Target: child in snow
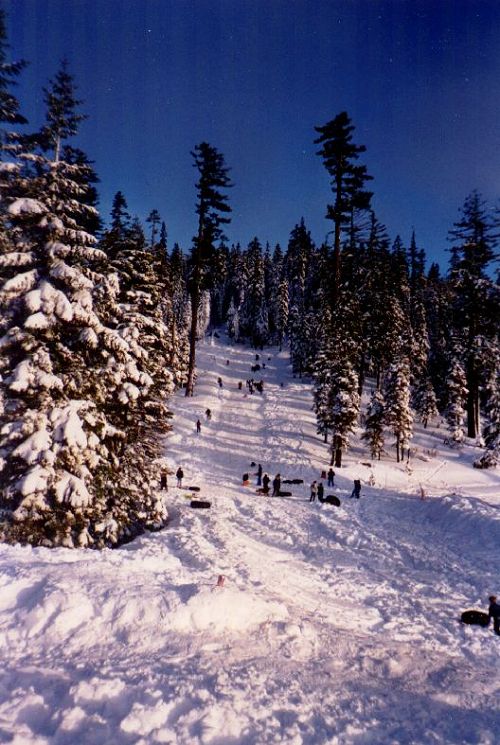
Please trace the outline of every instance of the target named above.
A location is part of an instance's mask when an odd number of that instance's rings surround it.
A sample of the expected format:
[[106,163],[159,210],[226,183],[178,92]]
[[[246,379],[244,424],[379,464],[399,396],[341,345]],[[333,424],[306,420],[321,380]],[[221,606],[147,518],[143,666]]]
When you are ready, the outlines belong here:
[[321,502],[323,502],[324,498],[324,486],[322,482],[320,482],[317,487],[317,492],[318,500]]
[[273,482],[273,491],[272,496],[279,496],[279,493],[281,489],[281,477],[279,473],[278,473],[274,479]]
[[207,408],[205,414],[206,412],[206,416],[207,420],[210,420],[211,418],[211,412],[210,408]]
[[314,502],[316,498],[317,494],[317,482],[313,481],[310,488],[310,502]]
[[267,473],[265,473],[262,479],[262,486],[265,493],[268,494],[269,490],[270,477],[269,477]]
[[176,473],[177,483],[177,487],[182,488],[182,480],[184,475],[183,471],[181,467],[179,467]]
[[167,492],[168,490],[167,475],[167,471],[163,468],[160,475],[160,489],[165,489]]
[[201,430],[201,423],[199,419],[198,419],[196,423],[196,430],[197,434],[200,434]]
[[329,486],[327,487],[333,487],[334,485],[334,475],[335,475],[333,470],[330,466],[330,468],[327,475],[328,479],[327,485]]

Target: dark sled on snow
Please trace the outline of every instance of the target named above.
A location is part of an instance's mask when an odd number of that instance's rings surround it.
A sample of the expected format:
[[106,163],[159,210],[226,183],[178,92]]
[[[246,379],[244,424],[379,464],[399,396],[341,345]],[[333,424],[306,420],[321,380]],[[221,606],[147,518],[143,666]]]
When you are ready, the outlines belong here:
[[195,492],[199,492],[200,491],[200,487],[196,486],[191,486],[187,487],[189,491]]
[[202,500],[193,499],[190,503],[190,507],[192,508],[199,509],[207,509],[211,507],[211,502]]
[[484,627],[489,626],[489,618],[488,614],[481,611],[475,610],[467,610],[461,614],[461,621],[466,624],[474,625],[478,625]]
[[269,486],[267,489],[262,487],[263,488],[258,488],[256,491],[257,494],[269,494]]
[[334,506],[340,506],[340,499],[335,495],[327,495],[327,496],[320,499],[318,500],[322,503],[330,504]]
[[292,496],[292,492],[286,491],[279,491],[278,494],[278,496],[283,497],[288,497]]

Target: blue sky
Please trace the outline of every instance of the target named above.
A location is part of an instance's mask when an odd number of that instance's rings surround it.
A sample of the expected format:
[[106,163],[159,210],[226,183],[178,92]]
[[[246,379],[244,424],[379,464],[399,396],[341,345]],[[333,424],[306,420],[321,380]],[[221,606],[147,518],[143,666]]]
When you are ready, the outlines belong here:
[[132,212],[144,219],[152,208],[158,209],[167,224],[170,246],[176,240],[186,250],[196,229],[194,178],[190,149],[204,139],[223,151],[235,185],[230,194],[234,217],[226,232],[230,241],[248,243],[253,236],[286,246],[291,229],[303,216],[315,240],[320,243],[331,228],[324,216],[330,196],[328,176],[314,147],[314,128],[346,109],[355,124],[354,141],[368,147],[363,160],[373,177],[374,209],[393,237],[399,232],[407,245],[413,228],[429,259],[446,264],[447,233],[468,193],[477,187],[493,207],[500,197],[500,4],[494,0],[339,0],[6,0],[12,56],[30,60],[17,91],[33,129],[41,123],[44,113],[42,89],[66,55],[88,117],[76,142],[94,160],[100,177],[101,211],[107,219],[113,194],[122,189]]

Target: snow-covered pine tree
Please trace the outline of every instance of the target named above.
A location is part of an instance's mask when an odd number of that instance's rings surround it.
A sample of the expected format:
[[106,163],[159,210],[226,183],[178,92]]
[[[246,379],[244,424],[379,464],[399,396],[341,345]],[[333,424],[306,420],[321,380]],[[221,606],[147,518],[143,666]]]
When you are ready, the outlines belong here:
[[203,141],[193,149],[192,156],[200,177],[196,185],[197,194],[196,212],[198,216],[198,229],[191,252],[188,288],[191,302],[191,320],[188,375],[186,385],[186,396],[192,396],[194,392],[196,348],[198,317],[203,292],[212,286],[214,268],[212,262],[215,241],[223,238],[222,226],[230,222],[229,214],[231,210],[227,195],[222,191],[232,186],[229,176],[229,171],[225,164],[224,156],[214,147]]
[[227,331],[229,338],[237,342],[239,339],[239,313],[237,309],[234,304],[232,299],[227,314]]
[[360,397],[358,391],[358,378],[350,362],[345,358],[339,357],[332,366],[330,372],[330,381],[329,400],[332,437],[331,446],[331,465],[341,468],[342,462],[342,456],[349,445],[349,435],[353,432],[358,420],[360,405]]
[[428,421],[438,415],[437,400],[432,381],[429,376],[428,376],[421,380],[418,387],[413,393],[413,399],[414,407],[426,429],[429,422]]
[[382,452],[384,451],[384,435],[385,413],[385,404],[382,392],[376,389],[372,393],[366,415],[365,430],[361,437],[369,444],[372,459],[376,459],[380,460]]
[[384,394],[386,405],[385,411],[386,422],[391,428],[396,437],[396,445],[397,463],[404,457],[404,448],[408,447],[413,434],[413,416],[410,404],[410,372],[408,359],[402,356],[395,359],[389,367],[386,377]]
[[465,431],[464,427],[466,416],[465,405],[468,393],[466,376],[463,367],[457,358],[453,357],[451,361],[446,380],[447,390],[447,406],[445,414],[450,434],[450,442],[457,444],[463,443],[465,437]]
[[486,342],[498,333],[498,291],[488,273],[488,267],[495,257],[495,250],[499,241],[498,227],[494,216],[476,190],[466,200],[460,212],[460,220],[454,224],[454,229],[450,231],[450,238],[453,242],[450,265],[450,280],[454,292],[453,307],[455,334],[460,336],[464,355],[464,366],[467,382],[467,432],[469,437],[479,436],[481,370],[488,364],[482,353],[488,346]]
[[243,335],[251,339],[252,344],[256,349],[268,342],[269,334],[268,308],[265,293],[265,285],[264,262],[261,245],[256,236],[248,246],[245,256],[247,283],[244,300],[240,312],[240,330]]
[[288,283],[283,278],[278,285],[278,291],[275,306],[275,317],[276,331],[278,338],[279,349],[281,351],[288,324],[289,310]]
[[491,364],[489,373],[485,385],[486,404],[485,409],[486,421],[483,431],[485,450],[481,457],[474,462],[475,468],[493,468],[497,466],[500,460],[500,349],[496,338],[491,345]]
[[101,297],[107,296],[109,304],[117,288],[116,278],[100,273],[107,257],[95,247],[95,238],[81,227],[79,217],[93,211],[82,198],[85,165],[62,161],[64,139],[74,134],[81,116],[76,114],[73,81],[64,64],[46,93],[47,122],[41,133],[39,150],[21,155],[27,166],[4,195],[3,203],[11,230],[12,242],[9,259],[2,268],[0,301],[9,321],[0,342],[1,385],[6,404],[2,419],[0,449],[2,484],[0,503],[4,516],[3,539],[47,545],[111,546],[151,524],[159,525],[166,517],[165,508],[150,493],[147,473],[138,474],[139,464],[135,466],[136,481],[128,484],[122,468],[128,433],[116,423],[127,418],[131,409],[139,407],[150,386],[150,377],[142,373],[124,332],[104,325],[95,308]]

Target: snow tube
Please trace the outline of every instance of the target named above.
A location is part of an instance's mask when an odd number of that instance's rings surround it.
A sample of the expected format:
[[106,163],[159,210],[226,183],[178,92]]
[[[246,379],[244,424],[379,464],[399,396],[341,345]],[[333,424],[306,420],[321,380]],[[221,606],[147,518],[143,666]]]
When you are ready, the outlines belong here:
[[466,624],[479,625],[483,627],[488,626],[489,622],[489,618],[488,614],[481,611],[475,610],[467,610],[461,614],[461,621]]
[[340,500],[337,496],[333,495],[326,495],[328,496],[324,497],[323,502],[329,504],[336,506],[340,506]]
[[200,487],[196,486],[190,486],[188,487],[187,487],[189,491],[198,492],[200,491]]
[[201,500],[192,499],[190,503],[190,507],[192,508],[199,509],[207,509],[211,507],[211,502],[207,501]]

